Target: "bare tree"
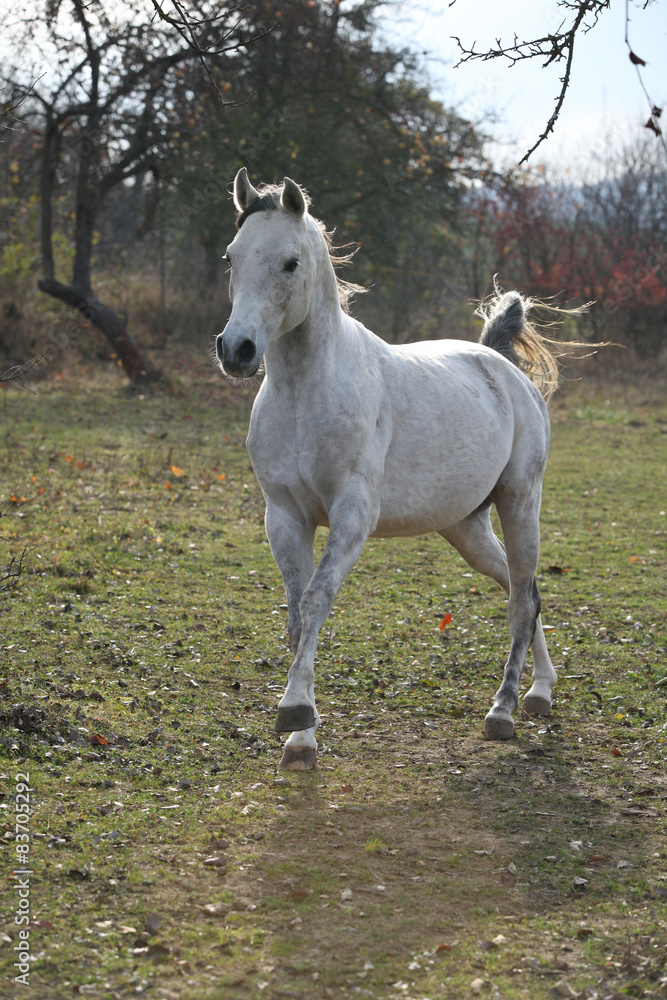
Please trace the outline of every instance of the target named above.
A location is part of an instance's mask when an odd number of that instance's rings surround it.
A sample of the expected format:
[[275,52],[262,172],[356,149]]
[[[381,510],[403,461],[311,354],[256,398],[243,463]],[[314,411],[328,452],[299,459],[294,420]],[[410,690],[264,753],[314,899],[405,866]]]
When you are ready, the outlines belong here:
[[[245,7],[214,0],[194,0],[185,7],[177,0],[173,16],[156,0],[45,0],[39,0],[31,13],[5,31],[13,34],[14,65],[4,70],[2,82],[8,95],[27,88],[26,81],[36,80],[22,106],[24,124],[38,137],[40,157],[42,279],[37,283],[42,291],[78,311],[107,337],[132,382],[152,379],[156,374],[127,328],[124,320],[93,291],[93,264],[97,225],[102,207],[112,190],[143,183],[149,175],[156,179],[178,145],[180,128],[190,100],[184,69],[190,64],[223,52],[229,55],[246,46],[255,37],[248,27]],[[55,245],[55,234],[63,235],[74,247],[70,281],[64,282],[58,276],[59,265]],[[213,70],[206,64],[209,80],[215,84]]]
[[[560,79],[561,86],[556,97],[556,106],[542,133],[520,161],[523,164],[552,132],[560,115],[570,82],[576,41],[583,34],[595,27],[601,14],[610,8],[611,0],[558,0],[556,5],[563,13],[562,20],[556,30],[538,38],[521,41],[515,33],[512,43],[507,44],[496,38],[496,45],[484,51],[477,51],[474,44],[468,48],[456,37],[461,54],[458,65],[473,60],[487,61],[499,58],[507,60],[510,65],[532,59],[541,59],[543,68],[556,64],[563,64],[563,75]],[[633,51],[629,37],[629,0],[626,0],[625,29],[625,39],[629,59],[636,68],[640,85],[648,102],[650,114],[645,126],[658,137],[667,152],[667,148],[660,124],[662,109],[651,100],[642,79],[641,68],[646,65],[645,61]],[[647,7],[651,0],[644,0],[643,7]]]

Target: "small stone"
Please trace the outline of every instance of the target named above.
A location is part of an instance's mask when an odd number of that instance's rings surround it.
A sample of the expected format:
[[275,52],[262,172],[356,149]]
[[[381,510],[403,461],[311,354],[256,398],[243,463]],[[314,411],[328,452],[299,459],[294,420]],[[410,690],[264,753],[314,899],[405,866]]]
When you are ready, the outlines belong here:
[[481,995],[485,988],[486,984],[484,980],[480,978],[476,978],[470,983],[470,988],[471,992],[475,995]]
[[217,902],[215,903],[205,904],[202,908],[204,912],[211,916],[225,916],[229,913],[231,908],[230,905],[222,902]]
[[150,934],[156,934],[162,924],[162,920],[160,916],[154,913],[150,913],[145,916],[144,925],[146,931]]
[[186,790],[192,787],[190,780],[186,778],[181,778],[178,783],[178,787],[181,789]]
[[217,855],[204,859],[203,863],[205,866],[222,868],[226,867],[227,861],[223,856]]

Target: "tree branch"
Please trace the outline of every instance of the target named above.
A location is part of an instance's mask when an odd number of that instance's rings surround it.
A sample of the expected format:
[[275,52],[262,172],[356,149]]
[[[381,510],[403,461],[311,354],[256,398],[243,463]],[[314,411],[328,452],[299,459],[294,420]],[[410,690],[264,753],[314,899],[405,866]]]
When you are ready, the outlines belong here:
[[[556,99],[556,106],[543,131],[537,140],[521,159],[520,163],[525,163],[541,144],[552,132],[561,112],[570,81],[575,41],[580,30],[587,31],[596,24],[600,14],[610,6],[610,0],[559,0],[559,6],[571,12],[576,11],[574,19],[569,27],[564,27],[564,21],[555,32],[533,40],[519,41],[515,33],[513,44],[506,46],[497,38],[496,45],[485,52],[476,52],[474,43],[471,49],[466,49],[458,37],[454,37],[462,54],[457,66],[472,60],[488,61],[497,58],[506,58],[511,66],[519,62],[535,58],[544,58],[543,68],[565,60],[565,71],[561,79],[561,86]],[[594,22],[586,26],[585,19],[590,14]]]

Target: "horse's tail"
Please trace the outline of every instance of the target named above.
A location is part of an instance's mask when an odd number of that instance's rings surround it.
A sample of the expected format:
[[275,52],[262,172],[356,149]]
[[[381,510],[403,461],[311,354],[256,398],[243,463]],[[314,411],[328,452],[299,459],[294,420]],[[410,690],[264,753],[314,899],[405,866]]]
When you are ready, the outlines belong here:
[[558,366],[553,348],[557,342],[539,333],[528,320],[528,314],[534,303],[532,299],[524,297],[517,291],[504,292],[495,284],[495,294],[478,307],[477,312],[485,321],[480,343],[498,352],[522,370],[537,386],[547,401],[558,386]]

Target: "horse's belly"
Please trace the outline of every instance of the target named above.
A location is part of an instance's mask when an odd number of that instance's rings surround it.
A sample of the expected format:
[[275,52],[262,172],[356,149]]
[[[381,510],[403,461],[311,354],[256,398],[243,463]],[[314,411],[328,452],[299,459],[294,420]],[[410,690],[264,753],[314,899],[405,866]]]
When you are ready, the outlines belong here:
[[418,455],[401,471],[394,469],[391,460],[387,463],[382,489],[380,514],[374,535],[378,537],[407,536],[442,530],[461,521],[486,501],[494,488],[509,458],[511,442],[494,441],[495,448],[481,450],[463,460],[452,461],[453,455],[434,454],[426,461],[420,461]]
[[[419,495],[418,491],[412,490],[398,502],[383,502],[377,526],[372,537],[412,536],[443,530],[459,522],[480,506],[488,497],[494,483],[485,488],[479,488],[464,495],[457,496],[450,494],[440,497],[435,495],[429,498]],[[425,484],[424,489],[429,490]]]

